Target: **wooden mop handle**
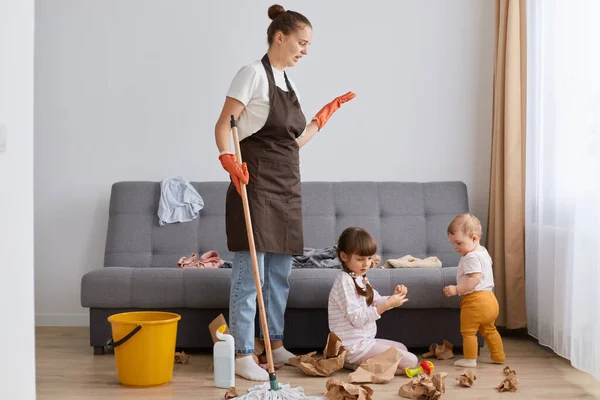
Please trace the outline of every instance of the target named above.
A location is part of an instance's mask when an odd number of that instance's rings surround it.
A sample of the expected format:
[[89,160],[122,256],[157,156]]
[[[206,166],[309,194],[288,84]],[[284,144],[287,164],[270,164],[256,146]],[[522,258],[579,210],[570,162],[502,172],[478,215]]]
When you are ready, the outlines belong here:
[[[246,185],[240,182],[245,219],[252,264],[253,272],[255,283],[260,316],[264,337],[266,356],[267,354],[268,372],[273,375],[275,371],[274,365],[267,321],[263,298],[257,257],[254,239],[246,186]],[[232,114],[230,123],[233,135],[237,161],[240,166],[242,165],[242,158],[236,122],[235,118]]]

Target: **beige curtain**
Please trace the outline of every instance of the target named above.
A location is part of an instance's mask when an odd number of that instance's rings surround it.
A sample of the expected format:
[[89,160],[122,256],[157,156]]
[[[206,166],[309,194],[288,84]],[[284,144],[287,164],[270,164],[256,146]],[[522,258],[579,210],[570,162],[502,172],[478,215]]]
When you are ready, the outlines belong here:
[[493,117],[489,215],[487,238],[487,246],[494,263],[494,276],[496,287],[496,293],[500,306],[500,314],[496,324],[511,330],[526,327],[525,280],[524,262],[525,258],[524,228],[525,172],[526,63],[525,0],[496,0],[496,44],[494,79]]

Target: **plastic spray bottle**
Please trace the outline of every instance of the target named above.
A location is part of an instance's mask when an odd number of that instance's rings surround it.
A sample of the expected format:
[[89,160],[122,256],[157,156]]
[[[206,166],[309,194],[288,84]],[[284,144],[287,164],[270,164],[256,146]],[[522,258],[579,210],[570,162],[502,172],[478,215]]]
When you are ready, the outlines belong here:
[[216,387],[226,389],[235,386],[235,348],[233,336],[224,333],[227,325],[221,325],[216,332],[216,336],[219,340],[214,345],[213,351],[214,373],[214,381]]

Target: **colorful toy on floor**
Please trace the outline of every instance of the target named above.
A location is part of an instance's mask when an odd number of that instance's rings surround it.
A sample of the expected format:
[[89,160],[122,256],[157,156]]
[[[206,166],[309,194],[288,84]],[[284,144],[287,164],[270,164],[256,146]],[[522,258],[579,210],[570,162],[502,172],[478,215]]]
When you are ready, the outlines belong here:
[[422,371],[430,375],[433,373],[434,369],[434,365],[430,360],[425,360],[421,362],[417,368],[406,368],[405,372],[407,377],[412,378]]

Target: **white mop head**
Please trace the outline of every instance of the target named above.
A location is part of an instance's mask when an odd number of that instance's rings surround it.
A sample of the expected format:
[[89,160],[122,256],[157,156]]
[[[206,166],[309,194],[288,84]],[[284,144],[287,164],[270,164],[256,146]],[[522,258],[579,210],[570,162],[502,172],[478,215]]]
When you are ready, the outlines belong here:
[[291,388],[289,384],[278,384],[282,389],[275,391],[271,390],[269,382],[255,386],[248,389],[249,393],[232,400],[307,400],[305,399],[314,400],[328,400],[324,397],[320,396],[312,396],[308,397],[305,395],[302,387],[295,388]]

